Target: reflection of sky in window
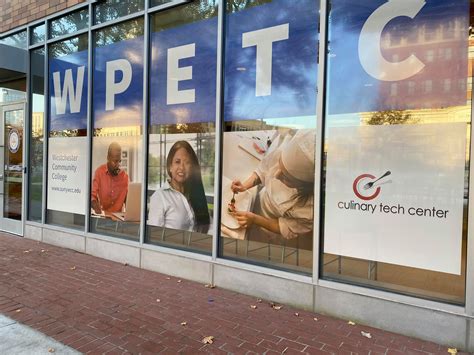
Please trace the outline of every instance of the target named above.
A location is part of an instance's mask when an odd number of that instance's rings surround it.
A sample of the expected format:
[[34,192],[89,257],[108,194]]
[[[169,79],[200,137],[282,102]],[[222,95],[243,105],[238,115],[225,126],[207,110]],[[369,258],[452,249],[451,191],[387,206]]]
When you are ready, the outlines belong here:
[[26,31],[23,31],[0,39],[0,44],[4,44],[10,46],[25,49],[27,48],[27,38]]
[[328,115],[326,120],[327,128],[334,127],[356,126],[360,126],[360,117],[358,113],[349,113],[345,114],[340,114]]
[[[94,52],[94,92],[93,96],[94,118],[94,128],[133,126],[140,126],[142,121],[143,97],[143,51],[144,39],[142,36],[134,39],[122,41],[105,46],[96,48]],[[129,87],[122,93],[117,93],[114,98],[115,106],[113,110],[105,111],[106,91],[105,85],[106,81],[106,63],[117,59],[125,59],[129,61],[132,67],[132,78]],[[115,83],[121,78],[121,72],[117,70]]]
[[[267,4],[253,7],[227,15],[228,29],[226,40],[225,73],[225,121],[284,117],[305,116],[316,112],[317,53],[318,35],[318,9],[313,1],[300,1],[276,0]],[[289,38],[285,40],[272,42],[272,70],[271,95],[256,97],[256,46],[242,48],[242,34],[276,26],[288,25]]]
[[297,129],[310,128],[316,128],[316,116],[296,116],[294,117],[268,118],[263,119],[263,122],[271,126],[281,127],[285,127]]
[[31,33],[32,37],[31,38],[31,44],[34,44],[44,42],[46,33],[45,32],[45,25],[43,22],[43,24],[33,27]]
[[57,19],[51,21],[50,26],[50,37],[53,38],[72,33],[85,28],[88,26],[89,19],[88,14],[88,10],[84,9],[67,15]]
[[[57,58],[50,59],[49,64],[49,81],[50,89],[49,96],[50,106],[49,111],[50,131],[57,131],[75,129],[85,129],[87,126],[87,92],[88,88],[87,75],[87,50],[73,53]],[[60,74],[61,89],[64,90],[64,80],[66,70],[72,69],[73,86],[75,90],[76,88],[78,67],[83,66],[85,67],[83,82],[82,93],[80,107],[80,111],[75,113],[70,113],[70,100],[67,101],[66,110],[65,114],[57,114],[56,109],[55,92],[54,88],[53,73],[58,71]]]
[[33,95],[33,102],[32,106],[33,112],[44,112],[44,95],[34,94]]
[[[361,30],[368,17],[380,6],[387,2],[380,0],[366,1],[344,0],[333,0],[331,6],[329,25],[329,40],[327,98],[328,126],[338,126],[344,123],[351,112],[362,112],[386,110],[391,108],[402,109],[409,108],[409,102],[396,95],[390,96],[390,83],[378,80],[367,74],[360,64],[358,53],[358,43]],[[424,62],[426,69],[409,78],[397,81],[400,87],[407,87],[408,94],[413,94],[415,83],[417,87],[428,79],[432,79],[431,73],[440,72],[454,80],[467,75],[467,57],[459,56],[451,59],[448,53],[442,64],[437,60],[436,51],[440,44],[454,49],[459,53],[467,53],[467,31],[469,2],[465,0],[455,1],[433,0],[426,3],[414,19],[403,16],[396,17],[386,25],[382,34],[381,46],[382,52],[387,60],[392,61],[404,60],[412,53]],[[428,85],[429,100],[419,100],[416,104],[416,108],[423,108],[431,102],[437,102],[443,106],[458,105],[464,103],[466,92],[459,91],[458,95],[450,97],[435,96],[434,90],[430,90]],[[439,30],[445,28],[445,23],[456,23],[458,26],[450,26],[451,35],[448,43]],[[371,67],[379,66],[374,55]],[[349,125],[360,120],[348,120]],[[446,60],[451,60],[450,65],[446,66]]]
[[127,1],[107,0],[108,1],[99,2],[94,5],[94,20],[96,24],[103,23],[124,16],[143,10],[144,6],[144,0],[131,0]]

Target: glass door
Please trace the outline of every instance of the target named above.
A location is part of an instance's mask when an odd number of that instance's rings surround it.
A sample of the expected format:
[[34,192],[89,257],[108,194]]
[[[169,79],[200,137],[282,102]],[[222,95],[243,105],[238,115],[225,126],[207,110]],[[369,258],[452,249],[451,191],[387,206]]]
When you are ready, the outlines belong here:
[[9,232],[20,235],[23,234],[22,226],[23,210],[22,200],[23,192],[23,133],[25,104],[2,105],[2,120],[1,127],[3,132],[0,137],[0,230]]

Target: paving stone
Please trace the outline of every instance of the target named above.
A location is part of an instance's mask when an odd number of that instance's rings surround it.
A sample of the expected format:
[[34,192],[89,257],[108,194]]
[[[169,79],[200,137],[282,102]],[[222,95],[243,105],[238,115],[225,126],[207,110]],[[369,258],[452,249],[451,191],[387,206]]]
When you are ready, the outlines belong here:
[[[227,354],[352,354],[428,354],[444,352],[448,347],[371,328],[371,340],[360,337],[360,328],[347,325],[347,321],[296,309],[286,306],[280,311],[274,311],[266,300],[257,303],[255,298],[219,288],[209,289],[198,283],[185,280],[178,283],[178,278],[136,268],[30,240],[0,233],[0,313],[8,314],[11,319],[0,318],[0,353],[16,353],[4,351],[3,332],[6,328],[21,326],[21,322],[52,337],[42,339],[51,342],[55,339],[79,351],[90,354],[176,354],[218,353]],[[35,348],[23,335],[16,342]],[[214,344],[205,344],[201,341],[208,336],[215,336]],[[72,349],[65,347],[65,354],[74,353]],[[257,304],[257,309],[251,309],[252,304]]]

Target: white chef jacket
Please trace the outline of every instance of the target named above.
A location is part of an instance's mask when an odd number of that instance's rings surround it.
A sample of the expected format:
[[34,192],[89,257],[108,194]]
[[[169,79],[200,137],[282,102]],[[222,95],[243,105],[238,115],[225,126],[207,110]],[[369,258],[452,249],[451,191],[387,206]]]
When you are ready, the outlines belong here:
[[195,225],[195,217],[194,212],[185,196],[180,192],[171,187],[168,181],[166,181],[163,186],[159,189],[151,196],[148,218],[148,225],[152,225],[181,230],[192,231]]
[[257,197],[259,200],[259,210],[254,212],[268,218],[278,219],[279,226],[282,237],[286,239],[292,239],[309,233],[313,231],[314,200],[313,195],[306,197],[299,196],[298,189],[288,187],[274,176],[279,168],[279,161],[281,154],[281,149],[284,149],[285,144],[283,143],[276,149],[268,153],[262,160],[255,172],[259,177],[263,187],[259,192]]

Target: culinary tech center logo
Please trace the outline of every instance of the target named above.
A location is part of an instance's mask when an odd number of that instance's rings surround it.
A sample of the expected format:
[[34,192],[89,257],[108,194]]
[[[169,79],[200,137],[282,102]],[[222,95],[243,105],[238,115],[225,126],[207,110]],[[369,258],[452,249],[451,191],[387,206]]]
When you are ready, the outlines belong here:
[[377,178],[377,177],[371,174],[367,173],[362,174],[356,177],[352,185],[354,194],[360,199],[366,201],[372,200],[376,198],[381,192],[381,188],[378,183],[387,176],[391,175],[391,171],[386,171],[384,174]]

